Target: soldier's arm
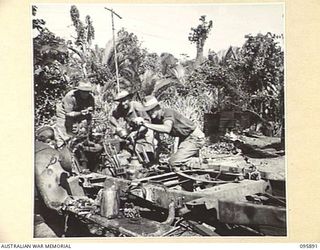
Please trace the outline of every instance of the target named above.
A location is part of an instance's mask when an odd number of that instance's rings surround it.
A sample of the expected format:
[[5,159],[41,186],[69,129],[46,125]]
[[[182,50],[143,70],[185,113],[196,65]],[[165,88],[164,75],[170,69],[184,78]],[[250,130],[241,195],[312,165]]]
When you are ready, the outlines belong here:
[[63,100],[63,106],[65,110],[66,114],[66,116],[73,117],[75,117],[81,115],[81,112],[75,111],[74,110],[75,105],[75,101],[74,101],[72,96],[68,96],[68,94]]
[[164,133],[170,134],[169,133],[171,132],[173,123],[171,120],[167,120],[162,124],[154,124],[145,122],[144,121],[142,125],[157,132]]

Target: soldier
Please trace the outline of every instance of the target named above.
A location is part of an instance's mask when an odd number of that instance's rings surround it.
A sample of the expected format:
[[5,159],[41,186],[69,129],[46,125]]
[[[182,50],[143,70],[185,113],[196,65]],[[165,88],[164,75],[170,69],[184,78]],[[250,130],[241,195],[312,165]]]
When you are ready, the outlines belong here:
[[56,113],[57,119],[55,128],[57,137],[57,144],[58,148],[63,147],[69,139],[77,134],[81,128],[84,129],[88,129],[88,127],[91,123],[92,117],[92,113],[94,110],[95,105],[93,96],[90,92],[92,91],[92,86],[90,82],[86,81],[80,81],[77,88],[68,92],[62,100],[57,106]]
[[136,123],[154,131],[161,133],[166,133],[174,137],[179,137],[178,150],[170,156],[169,162],[170,166],[176,169],[183,166],[188,162],[191,157],[196,156],[201,148],[204,144],[204,134],[193,122],[176,111],[172,109],[166,108],[162,108],[159,104],[158,100],[153,96],[146,96],[144,101],[142,110],[147,112],[151,118],[151,123],[146,123],[143,119],[139,118],[135,119]]
[[[145,128],[140,128],[132,121],[138,117],[142,117],[146,122],[150,122],[150,118],[146,112],[138,110],[138,107],[141,107],[141,103],[132,100],[133,95],[126,90],[121,90],[116,96],[113,100],[119,103],[112,113],[110,120],[111,124],[116,127],[117,134],[121,137],[129,138],[134,144],[134,151],[138,154],[138,157],[146,162],[152,162],[155,158],[155,141],[153,131]],[[126,121],[128,129],[130,130],[130,134],[128,136],[124,129],[120,126],[118,121],[121,117]]]

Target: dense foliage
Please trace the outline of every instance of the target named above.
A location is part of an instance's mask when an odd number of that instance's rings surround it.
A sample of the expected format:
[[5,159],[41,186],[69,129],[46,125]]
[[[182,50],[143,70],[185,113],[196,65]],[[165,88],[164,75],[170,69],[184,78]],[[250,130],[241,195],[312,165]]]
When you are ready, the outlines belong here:
[[284,84],[284,69],[283,65],[284,61],[283,52],[276,41],[276,36],[269,33],[265,35],[259,34],[256,36],[247,35],[247,40],[236,56],[236,58],[232,57],[221,64],[216,64],[209,62],[202,68],[206,83],[215,86],[220,86],[224,94],[232,99],[234,103],[244,109],[249,109],[257,113],[267,120],[278,120],[281,115],[279,109],[280,105],[279,101],[284,97],[280,95]]
[[[283,52],[277,41],[280,37],[269,33],[265,35],[261,34],[254,36],[250,35],[246,36],[246,41],[241,49],[235,50],[230,49],[225,53],[225,57],[214,60],[215,58],[208,60],[190,74],[188,75],[186,86],[180,90],[180,96],[190,95],[200,99],[199,102],[203,102],[203,98],[207,98],[209,93],[214,98],[208,106],[204,104],[200,105],[203,112],[212,112],[220,110],[233,109],[247,111],[254,115],[258,121],[266,125],[271,122],[279,127],[283,117],[283,102],[284,98],[283,94],[284,82],[284,57]],[[208,100],[203,103],[208,103]]]
[[[150,53],[144,48],[136,35],[122,28],[117,34],[116,40],[117,58],[121,89],[126,89],[136,94],[135,98],[139,99],[146,95],[153,94],[167,106],[175,108],[202,126],[203,114],[227,109],[238,109],[251,112],[262,122],[280,124],[283,116],[284,61],[283,52],[277,41],[280,37],[270,34],[248,35],[243,47],[235,49],[230,47],[222,57],[213,52],[207,60],[203,59],[201,64],[195,67],[197,60],[185,60],[181,62],[171,54],[165,52],[160,55]],[[105,122],[110,114],[112,107],[112,99],[116,91],[116,80],[114,46],[111,38],[105,48],[91,47],[94,39],[94,27],[90,16],[86,16],[85,21],[81,21],[79,12],[76,6],[71,6],[70,17],[77,36],[67,41],[58,37],[46,28],[44,20],[36,18],[37,7],[33,5],[33,27],[37,34],[33,40],[34,60],[35,121],[36,126],[52,122],[54,117],[56,104],[68,90],[76,86],[79,79],[87,78],[95,85],[94,92],[97,109],[96,116]],[[201,24],[197,28],[193,28],[188,40],[197,44],[197,48],[203,46],[212,27],[212,21],[207,22],[204,15],[200,17]]]
[[[34,72],[35,111],[35,122],[36,126],[40,125],[44,123],[49,123],[55,111],[56,100],[59,100],[64,92],[68,87],[68,77],[63,65],[68,64],[68,53],[66,43],[64,40],[56,36],[45,27],[45,21],[41,19],[33,19],[33,28],[37,30],[40,33],[33,39],[33,50]],[[32,6],[32,14],[35,16],[37,10],[36,6]]]

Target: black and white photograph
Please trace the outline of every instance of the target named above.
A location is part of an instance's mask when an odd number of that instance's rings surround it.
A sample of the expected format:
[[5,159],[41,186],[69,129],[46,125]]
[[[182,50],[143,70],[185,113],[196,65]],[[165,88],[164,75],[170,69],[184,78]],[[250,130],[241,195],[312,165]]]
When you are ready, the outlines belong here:
[[287,184],[285,127],[285,75],[285,3],[216,4],[113,4],[58,4],[40,3],[30,5],[33,75],[34,180],[33,185],[33,238],[176,237],[288,237],[287,202]]

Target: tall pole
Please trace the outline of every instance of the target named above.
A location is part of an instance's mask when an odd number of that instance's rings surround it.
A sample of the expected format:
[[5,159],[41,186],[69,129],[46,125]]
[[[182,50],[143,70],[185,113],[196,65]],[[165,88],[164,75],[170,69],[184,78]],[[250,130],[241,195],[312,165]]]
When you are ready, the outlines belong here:
[[117,58],[117,53],[115,39],[115,35],[114,20],[113,15],[115,15],[119,18],[122,19],[117,13],[112,10],[114,9],[110,9],[105,7],[105,9],[111,12],[112,27],[113,37],[114,54],[115,60],[116,77],[117,85],[117,90],[118,94],[120,90],[119,77],[118,67]]

